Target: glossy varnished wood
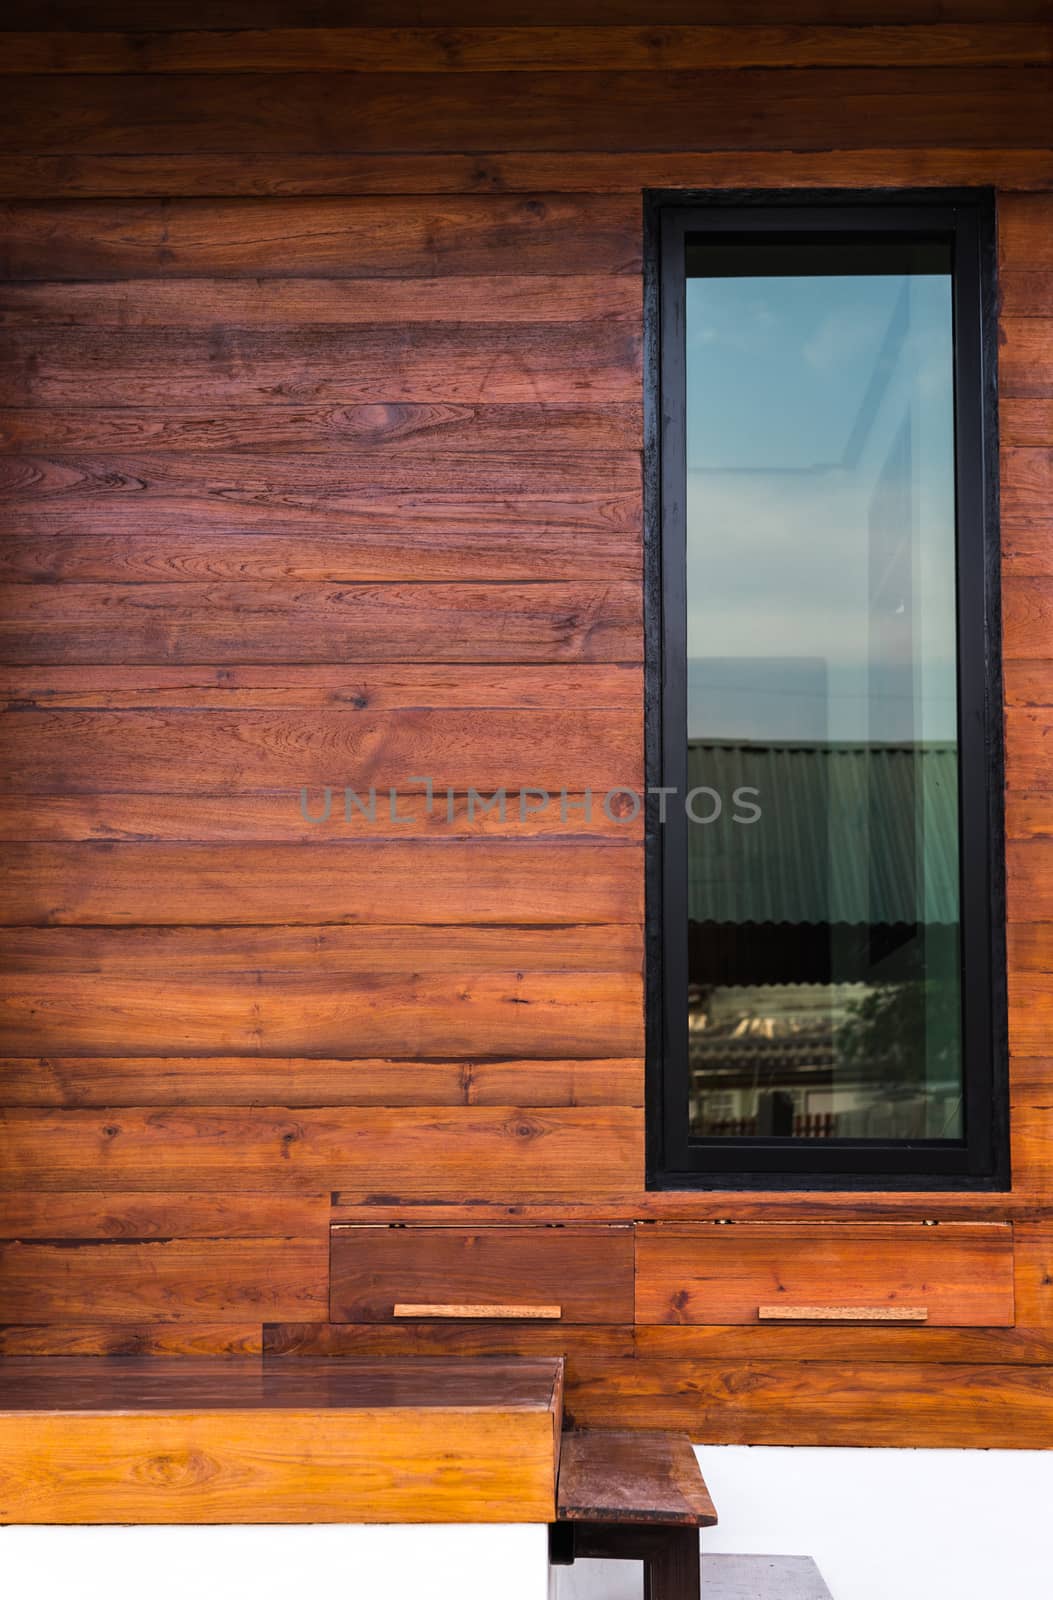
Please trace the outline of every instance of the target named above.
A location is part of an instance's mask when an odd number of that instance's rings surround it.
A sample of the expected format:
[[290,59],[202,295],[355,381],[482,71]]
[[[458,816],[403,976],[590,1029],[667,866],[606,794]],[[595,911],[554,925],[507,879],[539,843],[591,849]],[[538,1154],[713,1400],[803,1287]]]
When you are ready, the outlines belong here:
[[0,1366],[0,1522],[160,1523],[358,1521],[545,1521],[554,1514],[561,1404],[561,1372],[559,1362],[474,1363],[460,1360],[322,1363],[208,1362],[186,1358],[178,1361],[6,1359]]

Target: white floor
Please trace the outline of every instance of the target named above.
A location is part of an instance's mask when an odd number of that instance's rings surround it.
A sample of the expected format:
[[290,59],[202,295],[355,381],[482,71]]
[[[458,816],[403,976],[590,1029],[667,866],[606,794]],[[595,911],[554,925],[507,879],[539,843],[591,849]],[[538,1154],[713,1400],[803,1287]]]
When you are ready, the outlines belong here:
[[0,1591],[7,1600],[303,1600],[315,1594],[348,1600],[544,1600],[547,1588],[547,1530],[542,1526],[313,1526],[295,1527],[137,1528],[0,1527]]
[[[813,1556],[835,1600],[1040,1600],[1053,1598],[1053,1447],[1049,1452],[846,1450],[702,1447],[697,1452],[721,1518],[719,1527],[703,1534],[703,1550],[763,1554],[803,1554]],[[631,1564],[583,1563],[558,1573],[554,1590],[559,1600],[641,1600],[641,1569]]]

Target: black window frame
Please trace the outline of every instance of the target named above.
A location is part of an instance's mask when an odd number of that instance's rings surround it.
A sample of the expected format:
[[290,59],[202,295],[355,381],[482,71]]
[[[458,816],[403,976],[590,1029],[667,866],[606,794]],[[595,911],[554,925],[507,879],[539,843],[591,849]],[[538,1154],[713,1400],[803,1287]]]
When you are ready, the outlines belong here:
[[[991,189],[943,190],[647,191],[644,195],[645,602],[646,918],[647,1186],[656,1189],[1003,1190],[1010,1187],[1005,922],[999,516],[998,511],[996,206]],[[684,791],[686,770],[686,529],[684,304],[686,235],[712,231],[767,235],[938,234],[953,239],[954,394],[956,463],[962,994],[965,1134],[963,1141],[690,1137],[688,1122],[687,953],[687,825],[682,805],[668,804],[663,825],[657,789]]]

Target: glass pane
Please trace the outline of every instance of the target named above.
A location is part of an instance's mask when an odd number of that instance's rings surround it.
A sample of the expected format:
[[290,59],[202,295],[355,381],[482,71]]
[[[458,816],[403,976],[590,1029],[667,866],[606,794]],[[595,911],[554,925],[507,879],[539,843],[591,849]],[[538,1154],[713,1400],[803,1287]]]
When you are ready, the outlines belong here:
[[960,968],[952,282],[949,244],[898,239],[718,239],[689,241],[687,295],[688,781],[691,790],[688,861],[690,1121],[695,1136],[960,1140],[963,1128]]

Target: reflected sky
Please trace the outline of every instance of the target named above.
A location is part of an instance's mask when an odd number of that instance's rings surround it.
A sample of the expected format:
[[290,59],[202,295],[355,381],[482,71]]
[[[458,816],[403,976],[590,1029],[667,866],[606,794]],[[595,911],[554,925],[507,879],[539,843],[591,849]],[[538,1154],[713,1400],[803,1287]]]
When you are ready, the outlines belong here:
[[898,271],[795,276],[780,269],[779,276],[690,276],[687,285],[687,390],[689,734],[696,738],[910,743],[953,740],[956,734],[953,365],[950,271]]

